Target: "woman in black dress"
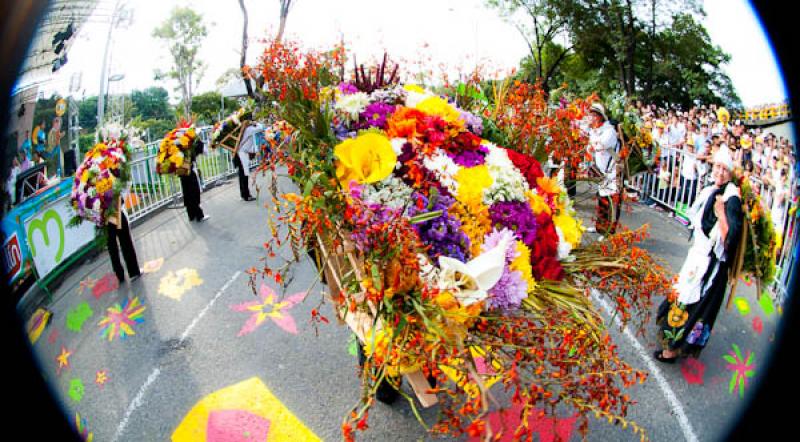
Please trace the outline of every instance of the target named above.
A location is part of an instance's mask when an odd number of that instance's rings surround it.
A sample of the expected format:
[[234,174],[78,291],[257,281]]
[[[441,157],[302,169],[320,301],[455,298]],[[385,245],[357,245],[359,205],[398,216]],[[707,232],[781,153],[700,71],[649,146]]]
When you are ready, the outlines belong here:
[[693,241],[675,287],[679,297],[672,302],[665,300],[659,308],[657,319],[659,339],[662,349],[655,352],[654,357],[661,362],[672,363],[680,356],[698,356],[707,343],[728,286],[728,277],[740,239],[743,223],[743,211],[739,189],[731,180],[733,160],[727,148],[723,146],[715,155],[712,172],[713,184],[703,190],[688,213],[693,230]]

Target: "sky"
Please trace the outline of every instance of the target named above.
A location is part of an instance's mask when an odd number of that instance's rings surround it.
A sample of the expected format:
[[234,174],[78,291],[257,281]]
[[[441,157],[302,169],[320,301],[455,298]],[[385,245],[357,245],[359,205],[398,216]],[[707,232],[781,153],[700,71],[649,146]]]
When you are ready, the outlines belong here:
[[[300,40],[309,47],[324,48],[343,38],[361,62],[380,58],[386,49],[393,59],[402,60],[401,71],[415,70],[420,66],[435,69],[443,63],[452,74],[459,66],[467,70],[479,62],[493,72],[510,70],[528,53],[527,47],[520,34],[480,0],[408,0],[388,3],[377,0],[297,0],[287,22],[286,37]],[[197,91],[201,92],[218,89],[216,82],[227,69],[238,68],[241,42],[242,16],[237,0],[128,0],[127,4],[133,13],[132,23],[114,30],[111,46],[110,74],[125,74],[124,79],[109,84],[110,92],[147,88],[154,85],[166,87],[177,98],[169,81],[154,81],[154,69],[168,70],[169,62],[166,47],[151,36],[152,30],[164,21],[173,7],[189,5],[203,16],[210,32],[199,54],[209,65]],[[707,16],[704,22],[712,41],[732,56],[731,62],[724,66],[745,106],[779,101],[785,98],[784,86],[770,46],[747,0],[704,0]],[[66,94],[71,76],[81,74],[81,87],[76,97],[98,95],[108,24],[107,17],[97,16],[84,26],[69,52],[69,61],[45,88],[46,94],[55,91]],[[244,0],[248,8],[250,45],[247,57],[248,64],[255,64],[262,47],[257,41],[262,37],[275,34],[278,26],[278,2],[274,0]],[[116,0],[100,0],[107,11]]]

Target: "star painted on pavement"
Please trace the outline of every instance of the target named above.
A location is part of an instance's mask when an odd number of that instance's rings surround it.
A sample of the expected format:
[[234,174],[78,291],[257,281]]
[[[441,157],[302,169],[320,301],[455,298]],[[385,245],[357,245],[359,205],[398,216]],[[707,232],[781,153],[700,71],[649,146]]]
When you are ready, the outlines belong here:
[[101,370],[101,371],[97,371],[96,374],[95,382],[101,389],[108,380],[107,370]]
[[60,374],[62,369],[69,367],[69,358],[72,354],[72,352],[68,350],[62,345],[60,355],[56,359],[58,363],[57,374],[61,375]]
[[295,321],[288,311],[302,300],[306,296],[306,292],[301,292],[285,297],[281,302],[276,302],[277,296],[269,286],[262,284],[260,289],[259,300],[253,301],[231,306],[231,309],[238,312],[252,313],[249,319],[238,333],[237,338],[253,332],[263,324],[267,319],[271,320],[282,329],[288,333],[294,334],[298,333]]

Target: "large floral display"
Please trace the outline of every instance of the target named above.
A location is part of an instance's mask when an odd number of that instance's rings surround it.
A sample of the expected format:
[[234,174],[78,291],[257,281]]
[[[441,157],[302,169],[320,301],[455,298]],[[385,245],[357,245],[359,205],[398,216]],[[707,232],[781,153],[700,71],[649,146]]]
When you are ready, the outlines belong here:
[[160,174],[167,174],[188,175],[190,172],[192,157],[196,152],[192,151],[202,147],[196,145],[200,143],[198,135],[195,128],[191,123],[185,122],[181,122],[176,128],[167,133],[161,141],[157,155],[156,171]]
[[130,169],[127,150],[126,137],[122,136],[118,138],[111,138],[106,141],[98,143],[87,152],[74,177],[71,195],[72,204],[76,214],[71,223],[76,223],[82,220],[90,221],[100,227],[104,226],[109,219],[118,216],[120,197],[130,180]]
[[[374,69],[359,68],[346,82],[335,73],[344,71],[342,48],[327,52],[301,51],[291,43],[272,43],[265,52],[259,69],[265,80],[264,91],[278,106],[277,114],[294,128],[293,142],[276,152],[263,167],[274,172],[285,166],[298,189],[284,194],[271,185],[277,203],[269,223],[273,233],[266,250],[270,258],[278,257],[278,249],[289,243],[297,260],[309,249],[329,287],[332,307],[363,339],[362,393],[358,406],[347,414],[341,429],[346,440],[365,427],[376,394],[387,386],[399,389],[403,376],[420,372],[431,384],[425,393],[435,395],[440,407],[439,420],[429,430],[452,435],[490,436],[502,430],[489,424],[489,410],[517,405],[520,425],[503,430],[520,439],[534,430],[525,424],[533,413],[552,414],[565,407],[581,415],[581,431],[588,431],[588,416],[596,416],[641,431],[626,415],[632,401],[623,389],[647,377],[621,360],[590,297],[590,287],[609,298],[623,322],[635,316],[647,321],[651,296],[668,294],[671,285],[661,267],[635,244],[645,236],[642,231],[620,233],[600,243],[582,244],[583,228],[562,185],[545,174],[536,156],[579,162],[585,154],[577,127],[590,101],[580,100],[551,107],[540,88],[525,84],[496,83],[494,104],[476,101],[467,107],[421,86],[400,83],[398,67],[385,60]],[[286,267],[272,263],[261,272],[282,283]],[[317,307],[312,312],[313,321],[328,322]],[[402,390],[417,415],[415,401]]]

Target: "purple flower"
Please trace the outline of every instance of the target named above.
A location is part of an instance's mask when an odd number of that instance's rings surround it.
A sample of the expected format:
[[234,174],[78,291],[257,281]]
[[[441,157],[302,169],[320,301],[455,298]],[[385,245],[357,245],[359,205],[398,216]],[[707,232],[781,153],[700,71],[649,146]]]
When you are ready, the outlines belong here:
[[359,91],[355,86],[351,84],[346,82],[343,82],[338,85],[338,88],[343,94],[348,95],[353,94],[359,92]]
[[454,153],[448,152],[448,156],[457,164],[464,167],[472,167],[485,164],[485,157],[488,153],[488,148],[481,146],[478,150],[461,150]]
[[536,239],[536,233],[537,229],[536,218],[527,202],[512,201],[510,202],[497,202],[490,207],[490,215],[494,228],[502,227],[506,227],[512,230],[520,240],[528,246],[532,246]]
[[481,246],[482,252],[486,252],[497,246],[501,241],[506,240],[508,245],[506,252],[506,263],[508,264],[512,262],[518,255],[515,245],[517,239],[514,233],[510,230],[506,228],[499,229],[494,229],[484,238],[484,242]]
[[360,115],[360,120],[358,125],[360,129],[365,129],[371,127],[377,127],[382,129],[386,129],[386,122],[389,115],[395,111],[395,106],[379,102],[369,104]]
[[481,136],[483,129],[483,122],[481,118],[469,112],[459,109],[462,118],[465,122],[465,127],[471,132],[475,134]]
[[503,274],[495,286],[489,290],[489,296],[487,300],[490,308],[505,310],[505,311],[518,308],[523,300],[527,297],[527,283],[523,280],[520,272],[516,271],[510,271],[507,265]]
[[468,261],[468,252],[470,244],[468,236],[462,231],[460,221],[456,218],[449,215],[448,210],[454,202],[453,198],[447,195],[437,194],[429,200],[426,196],[416,191],[412,196],[412,200],[415,204],[409,209],[409,216],[440,210],[443,212],[441,216],[422,223],[414,224],[413,227],[420,237],[423,243],[430,246],[428,253],[429,257],[434,260],[440,256],[447,256],[464,262]]

